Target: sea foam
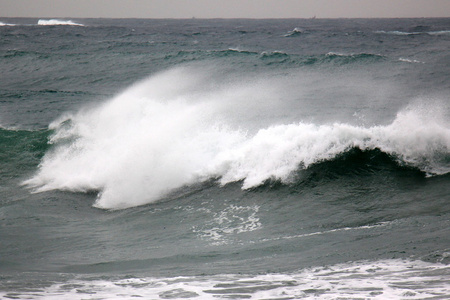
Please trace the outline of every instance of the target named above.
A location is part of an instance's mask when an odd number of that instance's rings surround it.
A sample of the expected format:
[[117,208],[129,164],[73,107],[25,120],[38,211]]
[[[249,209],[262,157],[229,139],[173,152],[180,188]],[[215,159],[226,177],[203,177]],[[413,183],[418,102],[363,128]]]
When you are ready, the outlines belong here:
[[56,189],[74,191],[100,191],[95,206],[107,209],[118,209],[150,203],[160,199],[177,188],[215,178],[223,185],[240,180],[244,189],[252,188],[262,184],[269,179],[275,179],[288,184],[292,179],[292,174],[300,168],[307,168],[313,164],[333,158],[355,147],[364,150],[378,149],[397,158],[399,162],[419,169],[431,175],[444,174],[450,172],[450,129],[447,111],[437,104],[420,104],[411,105],[398,113],[394,120],[389,125],[359,126],[343,123],[316,124],[309,122],[295,122],[288,124],[267,124],[254,128],[241,120],[256,120],[263,115],[257,107],[266,106],[266,111],[271,109],[270,99],[275,99],[276,93],[266,82],[239,83],[239,80],[219,83],[211,79],[211,74],[188,68],[178,68],[154,76],[134,85],[112,99],[96,107],[84,109],[74,114],[65,116],[50,125],[54,133],[50,140],[53,147],[43,158],[36,175],[25,182],[38,192]]
[[70,20],[48,19],[50,20],[40,19],[42,20],[38,20],[38,25],[49,26],[61,25],[78,26],[86,26],[82,24],[74,22]]
[[1,22],[0,21],[0,26],[16,26],[16,24],[7,23]]
[[152,299],[178,299],[182,298],[197,299],[231,298],[236,299],[428,299],[445,299],[450,291],[448,276],[450,270],[448,265],[437,263],[429,263],[416,260],[392,260],[360,261],[334,265],[308,268],[286,274],[273,273],[257,275],[235,274],[207,276],[161,277],[134,277],[129,275],[124,278],[105,279],[105,277],[85,278],[81,276],[67,281],[56,282],[42,289],[35,288],[31,291],[27,289],[11,292],[1,291],[0,295],[6,298],[23,299],[79,299],[81,294],[83,299],[133,299],[137,298]]

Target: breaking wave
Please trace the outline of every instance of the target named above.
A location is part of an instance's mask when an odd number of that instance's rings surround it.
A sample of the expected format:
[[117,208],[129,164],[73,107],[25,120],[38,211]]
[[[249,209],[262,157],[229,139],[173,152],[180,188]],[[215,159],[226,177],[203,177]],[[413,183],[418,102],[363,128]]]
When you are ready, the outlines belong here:
[[446,35],[450,34],[450,30],[430,31],[415,31],[411,32],[403,31],[386,31],[380,30],[382,31],[377,31],[374,33],[382,34],[395,35],[402,36],[421,35],[425,34],[426,35]]
[[83,24],[74,22],[70,20],[66,20],[52,19],[47,20],[41,19],[42,20],[38,20],[38,25],[49,26],[61,25],[78,26],[86,26]]
[[295,27],[297,28],[295,28],[291,31],[289,31],[286,35],[285,33],[284,37],[292,37],[300,35],[305,33],[305,31],[303,29],[299,28]]
[[0,26],[16,26],[16,24],[7,23],[1,22],[0,21]]
[[102,105],[65,116],[49,126],[54,132],[49,141],[52,145],[42,160],[36,175],[24,183],[39,192],[54,189],[85,192],[91,190],[100,191],[95,206],[108,209],[118,209],[135,206],[157,201],[172,191],[183,186],[215,179],[222,185],[234,182],[242,182],[242,189],[248,189],[262,185],[268,180],[276,180],[288,185],[293,179],[293,173],[325,161],[331,161],[355,148],[364,151],[377,150],[388,155],[399,164],[414,168],[431,176],[450,173],[450,128],[445,109],[432,105],[413,105],[399,112],[389,125],[357,126],[345,123],[317,124],[302,121],[285,124],[250,125],[240,121],[239,117],[249,120],[256,120],[262,116],[255,99],[269,93],[268,86],[231,83],[209,84],[210,74],[199,75],[188,68],[178,68],[152,77],[130,88]]

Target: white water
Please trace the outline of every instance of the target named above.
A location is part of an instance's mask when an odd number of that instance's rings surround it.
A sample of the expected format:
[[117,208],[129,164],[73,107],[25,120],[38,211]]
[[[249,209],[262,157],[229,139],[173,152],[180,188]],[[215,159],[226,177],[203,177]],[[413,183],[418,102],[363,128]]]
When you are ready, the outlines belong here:
[[83,24],[77,23],[70,20],[48,19],[50,20],[40,19],[42,20],[38,20],[38,25],[51,26],[60,25],[79,26],[84,26]]
[[442,31],[437,31],[419,32],[413,32],[395,31],[377,31],[374,33],[384,34],[397,35],[401,36],[414,35],[426,34],[431,35],[445,35],[450,34],[450,30],[440,30]]
[[16,24],[12,24],[8,23],[0,22],[0,26],[16,26]]
[[[77,26],[86,26],[83,24],[74,22],[70,20],[50,19],[40,19],[39,21],[38,19],[37,25],[42,26],[54,26],[58,25]],[[37,24],[12,24],[8,23],[0,22],[0,26],[16,26],[20,25],[33,26]]]
[[98,278],[74,279],[67,282],[57,283],[43,289],[34,288],[31,292],[0,292],[0,296],[17,299],[85,299],[134,299],[138,298],[151,299],[215,299],[219,298],[232,299],[429,299],[445,299],[450,293],[449,266],[437,263],[427,263],[420,261],[398,260],[384,260],[372,262],[368,261],[357,262],[305,269],[295,273],[281,274],[249,275],[227,275],[162,278],[134,278],[106,280]]
[[99,208],[118,209],[145,204],[158,200],[177,188],[212,178],[219,178],[221,184],[243,180],[243,189],[258,186],[268,179],[277,179],[289,184],[294,171],[324,160],[329,160],[354,147],[362,149],[378,149],[395,156],[403,163],[416,167],[430,174],[444,174],[450,171],[448,159],[450,152],[450,125],[446,107],[429,101],[427,105],[420,104],[412,105],[399,112],[390,125],[358,126],[338,122],[323,124],[300,121],[281,125],[275,116],[291,114],[295,120],[295,113],[284,103],[280,93],[283,87],[280,80],[215,80],[212,73],[194,68],[178,68],[156,75],[133,86],[112,99],[96,107],[85,109],[75,114],[65,116],[49,126],[56,131],[51,140],[55,147],[44,156],[37,175],[25,182],[38,192],[56,189],[75,191],[97,190],[101,192],[95,204]]

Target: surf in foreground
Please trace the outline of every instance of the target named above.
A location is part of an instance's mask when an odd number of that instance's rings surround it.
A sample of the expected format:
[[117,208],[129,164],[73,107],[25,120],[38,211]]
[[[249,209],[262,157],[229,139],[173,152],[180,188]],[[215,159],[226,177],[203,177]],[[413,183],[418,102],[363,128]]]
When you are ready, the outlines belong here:
[[32,297],[36,299],[130,299],[141,298],[164,299],[261,299],[356,299],[445,299],[450,292],[450,286],[447,279],[450,274],[450,269],[449,265],[427,263],[419,261],[397,260],[384,260],[375,262],[369,262],[365,261],[321,267],[309,268],[296,273],[284,274],[270,274],[249,276],[243,275],[221,275],[204,277],[200,276],[190,277],[186,276],[167,278],[128,277],[105,280],[97,276],[84,278],[80,276],[42,287],[32,287],[33,291],[19,291],[12,293],[0,293],[4,298],[25,299]]

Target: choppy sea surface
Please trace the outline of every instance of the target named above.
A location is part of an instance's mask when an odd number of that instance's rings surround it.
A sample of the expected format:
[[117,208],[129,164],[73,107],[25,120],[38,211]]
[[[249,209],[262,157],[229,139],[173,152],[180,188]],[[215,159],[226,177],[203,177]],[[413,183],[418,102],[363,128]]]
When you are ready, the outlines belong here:
[[39,19],[2,18],[0,28],[0,297],[9,299],[448,299],[450,290],[450,19],[335,19],[237,20]]

